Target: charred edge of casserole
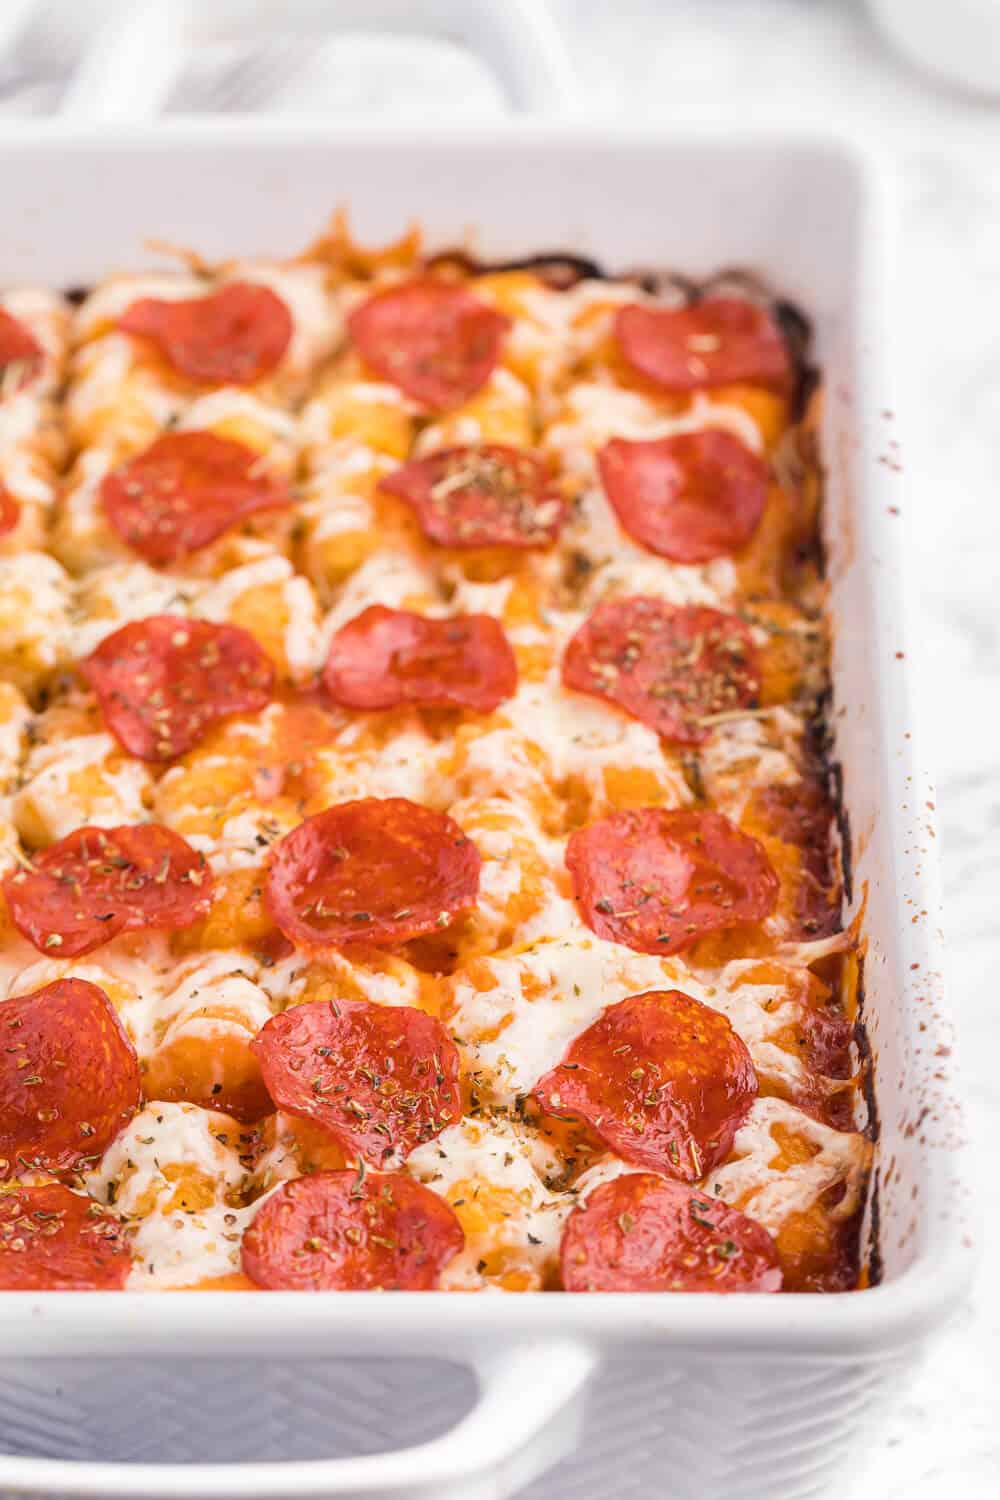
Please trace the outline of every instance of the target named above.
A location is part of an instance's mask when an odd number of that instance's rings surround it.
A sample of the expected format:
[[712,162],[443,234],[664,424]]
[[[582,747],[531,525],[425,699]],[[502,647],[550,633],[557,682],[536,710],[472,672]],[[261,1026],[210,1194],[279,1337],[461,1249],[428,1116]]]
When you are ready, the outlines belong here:
[[[875,1058],[866,1023],[865,957],[863,952],[857,951],[856,1012],[854,1040],[859,1056],[859,1089],[867,1110],[865,1133],[874,1145],[878,1143],[881,1131],[875,1084]],[[881,1248],[880,1183],[879,1169],[877,1163],[872,1169],[867,1189],[869,1220],[867,1244],[859,1248],[868,1287],[880,1285],[884,1272]]]
[[[849,907],[853,899],[854,883],[852,839],[850,817],[845,804],[843,770],[842,763],[829,754],[830,744],[825,749],[826,768],[830,783],[830,793],[840,844],[840,857],[844,904]],[[829,740],[830,733],[829,706],[832,702],[832,693],[829,689],[826,694],[827,706],[823,711],[823,731]]]
[[866,1134],[873,1144],[879,1142],[881,1130],[875,1088],[875,1059],[868,1032],[866,1013],[865,954],[859,950],[856,955],[857,975],[855,991],[856,1017],[854,1027],[854,1040],[859,1056],[859,1092],[864,1100],[867,1112]]
[[427,258],[424,263],[427,269],[438,271],[453,269],[470,276],[532,270],[553,290],[569,290],[581,280],[604,280],[625,278],[611,278],[597,261],[569,252],[540,252],[530,256],[498,261],[484,261],[461,249],[445,249]]
[[[828,657],[826,664],[826,684],[807,723],[807,751],[825,779],[839,841],[842,924],[854,895],[853,845],[850,818],[845,799],[843,763],[834,753],[834,693]],[[876,1145],[880,1137],[880,1120],[876,1094],[875,1057],[867,1027],[865,969],[865,956],[862,947],[854,946],[857,975],[855,991],[855,1015],[852,1037],[858,1056],[858,1091],[866,1109],[865,1135]],[[860,1279],[857,1284],[873,1288],[881,1283],[884,1273],[881,1249],[880,1185],[878,1165],[873,1166],[866,1187],[865,1199],[868,1207],[868,1233],[865,1245],[860,1244],[864,1215],[859,1213],[853,1255]],[[821,525],[817,527],[816,540],[820,577],[827,572],[827,550]],[[825,502],[825,470],[820,470],[820,512]]]
[[[839,866],[841,897],[840,919],[843,927],[845,914],[853,899],[854,888],[851,826],[844,800],[843,770],[840,760],[834,755],[833,724],[833,692],[829,677],[829,662],[824,666],[827,679],[822,691],[818,693],[804,723],[804,769],[815,776],[825,790],[839,840],[839,860],[831,861]],[[837,853],[830,840],[831,857]]]

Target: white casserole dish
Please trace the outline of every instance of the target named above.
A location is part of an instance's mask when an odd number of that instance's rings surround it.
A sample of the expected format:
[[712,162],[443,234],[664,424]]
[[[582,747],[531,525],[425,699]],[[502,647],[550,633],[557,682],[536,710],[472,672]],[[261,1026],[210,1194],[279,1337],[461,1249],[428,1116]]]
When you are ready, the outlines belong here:
[[896,1383],[962,1296],[972,1271],[961,1118],[942,996],[931,788],[915,752],[905,649],[899,472],[889,354],[886,215],[875,171],[852,151],[828,142],[774,136],[731,139],[528,122],[447,131],[218,121],[165,123],[114,133],[59,121],[4,130],[0,158],[7,232],[0,246],[0,281],[78,285],[115,266],[143,264],[147,236],[196,245],[206,255],[299,249],[335,202],[348,202],[359,235],[377,241],[419,216],[433,244],[455,244],[473,225],[483,252],[498,256],[561,248],[593,256],[611,269],[650,264],[700,274],[733,264],[760,271],[813,316],[825,382],[826,529],[834,636],[834,723],[853,853],[853,908],[865,901],[865,1023],[874,1058],[879,1137],[867,1242],[883,1282],[859,1295],[453,1297],[442,1294],[0,1294],[0,1492],[4,1494],[178,1497],[366,1496],[390,1500],[502,1500],[564,1457],[567,1463],[528,1493],[549,1500],[624,1500],[665,1490],[682,1500],[719,1492],[734,1500],[794,1500],[843,1486]]

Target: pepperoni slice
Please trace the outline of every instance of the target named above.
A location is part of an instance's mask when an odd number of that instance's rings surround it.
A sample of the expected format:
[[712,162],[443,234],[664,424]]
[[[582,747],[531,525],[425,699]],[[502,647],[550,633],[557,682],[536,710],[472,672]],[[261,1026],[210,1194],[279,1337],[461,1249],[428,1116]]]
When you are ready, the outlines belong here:
[[440,409],[462,404],[486,383],[499,359],[503,337],[510,325],[508,318],[476,299],[465,287],[439,279],[423,276],[376,294],[352,311],[347,320],[348,331],[367,366],[426,407]]
[[662,307],[631,303],[617,312],[613,332],[624,360],[639,374],[669,391],[680,393],[734,383],[751,383],[780,388],[788,385],[791,374],[790,354],[780,329],[767,311],[744,298],[714,297],[682,307]]
[[60,1184],[52,1183],[0,1191],[0,1290],[32,1291],[45,1290],[121,1290],[132,1267],[123,1225],[95,1201]]
[[518,682],[515,656],[499,622],[490,615],[463,615],[434,619],[373,604],[342,628],[334,637],[324,673],[325,688],[335,702],[349,708],[369,710],[393,708],[407,703],[433,707],[457,707],[489,712],[514,694]]
[[0,1180],[35,1170],[62,1172],[101,1155],[138,1108],[141,1096],[137,1055],[106,993],[97,986],[79,979],[61,979],[30,994],[0,1002]]
[[346,1152],[376,1167],[401,1163],[416,1148],[462,1117],[458,1051],[438,1019],[410,1006],[380,1005],[364,1000],[309,1001],[268,1020],[252,1045],[269,1092],[277,1107],[288,1113],[310,1119],[335,1136]]
[[477,849],[451,817],[402,798],[368,798],[337,805],[303,821],[273,847],[267,878],[266,899],[274,920],[288,938],[307,947],[339,946],[359,942],[376,946],[394,945],[447,926],[456,915],[476,904],[481,862]]
[[636,994],[606,1008],[598,1020],[572,1042],[563,1060],[540,1079],[533,1092],[549,1114],[583,1119],[607,1145],[627,1162],[692,1183],[725,1159],[757,1093],[757,1078],[747,1047],[724,1015],[676,989]]
[[4,308],[0,307],[0,399],[15,394],[33,381],[40,372],[44,356],[42,347],[31,331],[23,323]]
[[688,1191],[685,1187],[650,1174],[628,1174],[597,1187],[567,1219],[561,1243],[562,1280],[565,1291],[716,1292],[779,1292],[783,1280],[775,1245],[763,1226],[721,1202]]
[[81,827],[34,857],[31,869],[18,868],[1,883],[14,926],[41,952],[67,959],[88,953],[127,930],[175,930],[189,926],[209,911],[213,883],[206,861],[177,832],[154,824],[109,828]]
[[149,340],[174,371],[194,382],[215,385],[252,385],[273,371],[283,359],[293,334],[293,321],[286,303],[268,286],[236,281],[208,294],[182,300],[140,299],[133,303],[118,322],[123,331]]
[[600,937],[646,953],[669,955],[685,950],[705,934],[767,917],[777,905],[780,883],[761,845],[718,812],[648,808],[615,812],[571,834],[564,857],[584,921]]
[[699,563],[735,552],[750,540],[762,516],[767,496],[769,472],[765,462],[731,434],[715,427],[647,441],[610,440],[597,455],[601,482],[623,528],[644,547],[677,563]]
[[435,1289],[441,1269],[464,1247],[464,1233],[452,1209],[441,1197],[403,1173],[362,1176],[350,1171],[327,1171],[283,1183],[263,1204],[245,1233],[242,1248],[242,1268],[259,1287],[278,1290],[386,1290],[425,1291]]
[[275,676],[271,662],[253,637],[240,627],[172,616],[154,616],[125,625],[105,638],[80,668],[97,697],[106,725],[128,752],[146,761],[165,761],[184,753],[197,744],[215,721],[229,715],[256,711],[271,701]]
[[709,738],[712,716],[752,706],[758,699],[761,681],[758,659],[749,627],[736,616],[702,606],[675,606],[653,596],[635,596],[599,605],[570,640],[563,657],[562,676],[565,686],[613,702],[670,741],[696,745]]
[[15,529],[19,521],[21,512],[19,503],[10,493],[4,485],[0,484],[0,536],[5,535]]
[[100,485],[100,497],[111,526],[123,541],[153,566],[168,566],[187,554],[199,550],[256,512],[288,506],[292,499],[285,483],[267,470],[260,453],[241,443],[204,430],[165,433],[137,456],[107,474]]
[[507,445],[489,444],[442,450],[425,459],[409,462],[380,481],[380,488],[412,505],[425,536],[439,545],[462,548],[501,546],[523,549],[548,547],[553,543],[565,518],[565,503],[552,488],[546,468],[538,457]]

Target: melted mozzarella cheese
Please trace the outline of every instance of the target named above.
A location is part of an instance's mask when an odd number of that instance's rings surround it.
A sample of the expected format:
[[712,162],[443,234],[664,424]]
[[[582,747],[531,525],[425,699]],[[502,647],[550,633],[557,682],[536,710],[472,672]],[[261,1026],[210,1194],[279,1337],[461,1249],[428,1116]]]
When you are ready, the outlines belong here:
[[413,608],[427,614],[440,613],[440,606],[436,610],[437,590],[432,572],[406,552],[381,551],[365,561],[343,586],[334,605],[324,620],[323,633],[327,640],[344,624],[372,605],[379,604],[391,608]]
[[34,551],[0,557],[0,667],[6,680],[29,692],[54,669],[66,663],[72,655],[72,633],[70,623],[70,584],[65,571],[54,558]]
[[607,442],[616,437],[632,441],[649,440],[697,430],[709,426],[727,429],[753,451],[761,451],[762,440],[755,422],[743,408],[710,401],[705,395],[696,394],[689,408],[681,413],[670,413],[654,400],[638,392],[604,382],[578,381],[567,393],[564,419],[551,426],[546,434],[544,445],[559,456],[566,472],[592,478],[594,454]]
[[[767,1097],[754,1100],[749,1116],[733,1142],[735,1159],[712,1171],[705,1180],[706,1189],[728,1202],[739,1202],[741,1209],[776,1234],[790,1214],[804,1212],[832,1187],[843,1185],[845,1192],[835,1207],[826,1210],[836,1220],[845,1220],[858,1210],[872,1153],[870,1143],[859,1133],[833,1130],[784,1100]],[[772,1165],[780,1149],[771,1129],[776,1125],[811,1144],[815,1153],[808,1160],[778,1167]]]
[[327,291],[325,269],[319,265],[295,264],[270,264],[255,261],[234,263],[228,270],[226,279],[251,282],[266,286],[281,298],[291,314],[293,327],[292,338],[281,367],[294,375],[305,375],[337,347],[343,336],[343,320],[336,301]]
[[18,772],[26,746],[28,726],[31,720],[30,708],[19,691],[10,684],[0,682],[0,789],[5,789]]
[[[219,830],[211,835],[191,830],[185,831],[185,836],[191,845],[205,854],[214,873],[220,875],[236,870],[255,867],[261,864],[269,848],[281,837],[292,829],[299,820],[275,809],[272,805],[250,804],[223,821]],[[211,773],[211,759],[202,763],[206,772]],[[166,784],[172,772],[168,771],[161,784]],[[220,756],[219,765],[227,764]]]
[[478,1290],[488,1284],[484,1272],[492,1261],[498,1275],[508,1264],[534,1271],[540,1282],[554,1269],[562,1227],[573,1200],[568,1194],[551,1193],[544,1185],[543,1174],[556,1175],[560,1170],[560,1162],[545,1150],[538,1137],[505,1120],[482,1121],[466,1118],[411,1154],[407,1164],[409,1172],[451,1203],[463,1223],[465,1247],[446,1267],[440,1284],[444,1290]]
[[161,614],[186,616],[201,587],[198,583],[154,569],[139,561],[126,561],[98,568],[81,579],[76,586],[74,604],[74,640],[78,656],[82,658],[90,654],[104,638],[128,623]]
[[367,796],[384,797],[404,797],[416,802],[435,803],[434,787],[436,767],[443,751],[414,717],[383,744],[371,747],[365,725],[360,722],[348,726],[330,747],[319,748],[312,757],[312,776],[318,789],[317,796],[326,806]]
[[268,993],[252,981],[259,965],[235,951],[200,954],[171,968],[155,988],[146,988],[131,1006],[123,1008],[123,1018],[134,1038],[137,1051],[143,1058],[170,1042],[175,1034],[199,1035],[208,1040],[226,1030],[239,1029],[252,1038],[270,1018],[274,1009]]
[[666,806],[685,806],[692,798],[680,764],[670,758],[656,732],[608,703],[564,688],[556,668],[541,681],[522,681],[514,697],[502,704],[491,718],[491,726],[463,741],[460,764],[455,768],[459,795],[531,795],[533,791],[547,793],[570,781],[588,791],[594,815],[607,810],[606,774],[644,773],[642,800],[655,800]]
[[130,560],[134,555],[109,524],[100,496],[102,481],[114,466],[112,454],[102,448],[91,448],[79,456],[60,506],[52,539],[52,546],[60,560],[75,574]]
[[98,1169],[86,1178],[88,1190],[99,1201],[112,1204],[130,1226],[133,1267],[127,1286],[144,1289],[186,1286],[238,1270],[241,1236],[255,1209],[241,1203],[249,1178],[239,1154],[246,1141],[231,1118],[192,1105],[158,1102],[144,1107],[106,1152]]
[[317,600],[309,581],[295,572],[290,561],[281,554],[266,551],[263,556],[232,569],[205,589],[195,601],[192,612],[197,616],[218,622],[238,622],[238,608],[245,599],[250,601],[257,590],[276,586],[279,591],[285,622],[282,638],[283,653],[290,675],[295,682],[307,681],[323,663],[322,638]]
[[252,392],[229,386],[208,392],[192,401],[178,422],[179,430],[223,429],[222,435],[268,451],[272,460],[277,459],[286,467],[290,466],[298,449],[298,430],[296,420],[283,410],[262,400]]
[[147,801],[152,797],[152,778],[141,761],[123,754],[109,734],[101,733],[54,741],[36,747],[29,755],[24,774],[24,783],[13,799],[13,816],[19,831],[30,846],[52,843],[85,824],[106,827],[145,821]]
[[470,412],[459,411],[425,427],[418,437],[414,446],[414,457],[425,457],[445,447],[475,445],[490,440],[490,434],[484,430],[489,409],[507,409],[512,415],[522,413],[525,424],[530,423],[531,393],[526,385],[509,370],[497,365],[486,384],[474,399],[482,414],[474,415]]
[[715,727],[707,741],[699,749],[699,765],[705,793],[720,810],[738,820],[754,790],[765,786],[794,784],[801,780],[805,726],[801,716],[783,707],[776,707],[759,714],[736,717]]
[[482,960],[479,968],[494,981],[483,988],[478,969],[474,980],[460,973],[451,980],[452,1031],[461,1044],[464,1060],[484,1098],[497,1105],[510,1108],[518,1097],[530,1092],[540,1077],[562,1059],[569,1044],[601,1015],[606,1007],[627,996],[654,989],[683,988],[684,967],[675,961],[632,952],[591,935],[577,920],[578,931],[570,937],[537,942],[523,951]]

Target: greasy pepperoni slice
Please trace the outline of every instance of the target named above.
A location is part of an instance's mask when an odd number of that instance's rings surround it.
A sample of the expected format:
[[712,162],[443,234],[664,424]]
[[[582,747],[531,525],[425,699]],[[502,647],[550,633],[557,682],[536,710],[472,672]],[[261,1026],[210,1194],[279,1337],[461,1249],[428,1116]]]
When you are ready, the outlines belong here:
[[464,1247],[464,1235],[457,1218],[443,1198],[401,1172],[364,1176],[351,1171],[328,1171],[284,1182],[261,1206],[243,1237],[242,1270],[260,1287],[278,1290],[391,1290],[424,1291],[435,1289],[441,1269]]
[[434,619],[373,604],[341,628],[334,637],[324,672],[325,687],[333,700],[344,707],[366,710],[386,709],[409,703],[433,707],[457,707],[489,712],[514,694],[518,682],[515,656],[499,622],[490,615],[463,615]]
[[623,358],[637,373],[670,391],[680,393],[734,383],[751,383],[780,388],[787,386],[792,371],[789,352],[779,327],[767,311],[744,298],[714,297],[681,307],[663,307],[630,303],[615,314],[614,334]]
[[458,1084],[459,1062],[457,1049],[439,1020],[413,1007],[346,999],[311,1002],[291,1008],[267,1021],[253,1044],[268,1091],[279,1109],[312,1120],[335,1136],[347,1153],[377,1167],[401,1163],[415,1149],[461,1118],[462,1108]]
[[30,994],[0,1002],[0,1180],[35,1170],[60,1172],[100,1157],[138,1108],[141,1096],[137,1055],[105,991],[85,980],[60,979]]
[[286,484],[267,469],[260,453],[243,444],[205,430],[170,432],[156,439],[147,449],[106,475],[100,486],[100,498],[111,526],[123,541],[153,566],[166,566],[214,541],[218,536],[257,512],[287,506],[292,500]]
[[541,1078],[533,1091],[545,1110],[557,1116],[583,1119],[607,1145],[627,1162],[692,1183],[724,1159],[757,1093],[757,1078],[747,1047],[724,1015],[679,990],[636,994],[606,1008],[598,1020],[573,1041],[562,1061]]
[[118,322],[121,330],[152,342],[164,360],[179,374],[197,383],[251,385],[272,372],[280,363],[292,338],[293,324],[288,307],[276,293],[264,285],[234,281],[209,294],[181,300],[141,299],[133,303]]
[[561,1243],[562,1280],[565,1291],[718,1292],[779,1292],[782,1281],[776,1246],[764,1227],[727,1205],[650,1174],[627,1174],[597,1187],[567,1220]]
[[266,900],[274,920],[288,938],[307,947],[334,947],[357,942],[379,946],[395,945],[448,926],[454,916],[476,904],[481,862],[477,849],[450,817],[402,798],[367,798],[338,805],[305,820],[274,846],[267,875]]
[[175,930],[189,926],[208,912],[211,902],[211,875],[205,860],[179,834],[153,823],[113,828],[82,827],[33,857],[31,868],[18,868],[3,879],[2,888],[14,925],[40,952],[67,959],[88,953],[123,932],[133,930]]
[[767,464],[734,436],[717,427],[646,441],[610,440],[597,455],[601,482],[623,528],[644,547],[675,562],[692,564],[731,554],[750,541],[765,507],[769,477]]
[[97,697],[106,725],[128,752],[147,761],[165,761],[182,754],[196,745],[215,721],[232,714],[256,711],[271,701],[275,671],[256,639],[240,627],[169,616],[154,616],[125,625],[105,638],[80,668]]
[[18,319],[0,306],[0,400],[19,391],[31,382],[39,374],[44,356],[42,348],[32,332]]
[[18,524],[21,512],[19,503],[1,483],[0,485],[0,536],[7,534],[13,530]]
[[32,1291],[45,1290],[121,1290],[132,1267],[122,1222],[106,1212],[96,1201],[56,1183],[0,1190],[0,1290]]
[[707,933],[766,918],[776,907],[780,884],[761,844],[717,812],[648,808],[615,812],[571,834],[564,857],[584,921],[598,936],[641,952],[668,955],[682,951]]
[[653,596],[635,596],[599,605],[570,640],[563,657],[562,678],[567,687],[612,701],[670,741],[696,745],[709,737],[713,716],[752,706],[758,698],[761,678],[757,655],[748,626],[736,616],[702,606],[675,606]]
[[498,546],[517,548],[540,548],[552,545],[565,517],[565,504],[552,487],[545,466],[536,456],[505,445],[491,444],[444,449],[425,459],[409,462],[380,481],[380,488],[411,505],[427,538],[440,545],[463,548]]
[[503,337],[509,326],[509,319],[478,300],[465,287],[425,276],[377,293],[352,311],[347,320],[347,329],[365,363],[380,376],[426,407],[438,409],[455,406],[469,398],[486,383],[498,361]]

